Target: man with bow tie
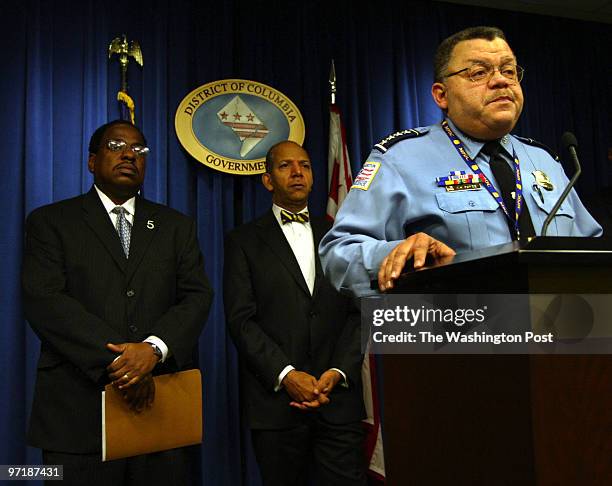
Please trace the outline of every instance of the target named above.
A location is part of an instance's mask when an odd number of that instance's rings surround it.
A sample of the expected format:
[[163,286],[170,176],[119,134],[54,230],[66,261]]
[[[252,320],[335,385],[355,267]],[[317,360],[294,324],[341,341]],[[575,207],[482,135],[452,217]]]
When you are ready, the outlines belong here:
[[321,238],[330,226],[323,218],[312,218],[307,211],[308,198],[314,180],[308,153],[297,143],[286,141],[272,146],[266,157],[266,172],[262,177],[263,184],[272,195],[272,209],[262,217],[232,231],[226,238],[224,274],[224,299],[227,323],[239,353],[241,374],[242,405],[252,432],[252,440],[264,485],[307,485],[310,477],[322,485],[365,485],[364,437],[361,420],[364,416],[361,381],[361,363],[359,315],[351,301],[335,291],[323,274],[316,249]]

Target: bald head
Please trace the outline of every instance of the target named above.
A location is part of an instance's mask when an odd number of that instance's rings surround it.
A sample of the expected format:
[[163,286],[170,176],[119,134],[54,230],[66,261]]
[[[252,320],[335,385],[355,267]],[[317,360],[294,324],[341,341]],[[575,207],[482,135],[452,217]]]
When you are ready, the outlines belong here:
[[278,160],[276,158],[280,149],[291,146],[300,148],[305,151],[298,143],[290,140],[286,140],[277,143],[272,146],[268,151],[266,155],[265,164],[267,173],[271,173],[273,166],[275,160]]
[[306,206],[308,201],[308,196],[312,188],[313,177],[310,159],[308,153],[298,144],[292,141],[283,141],[272,146],[266,156],[266,172],[262,176],[262,182],[266,189],[272,193],[273,202],[283,208],[293,212],[298,212]]

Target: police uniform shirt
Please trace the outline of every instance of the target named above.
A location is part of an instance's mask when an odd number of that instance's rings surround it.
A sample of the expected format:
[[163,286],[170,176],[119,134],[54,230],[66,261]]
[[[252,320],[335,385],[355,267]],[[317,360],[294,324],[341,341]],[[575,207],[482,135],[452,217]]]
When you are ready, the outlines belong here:
[[[449,192],[437,185],[436,178],[447,176],[454,171],[473,173],[443,130],[441,124],[396,133],[375,146],[357,177],[337,215],[333,228],[322,239],[319,249],[324,272],[338,290],[348,290],[358,296],[371,294],[370,281],[376,279],[381,262],[392,249],[412,234],[423,232],[444,243],[459,253],[510,242],[512,238],[502,209],[483,185],[477,190],[464,190]],[[537,236],[541,233],[542,224],[569,181],[561,166],[545,149],[525,143],[508,134],[500,140],[502,156],[511,164],[513,151],[520,160],[523,193]],[[603,230],[586,210],[573,189],[549,226],[548,236],[600,236]],[[470,157],[476,160],[482,171],[493,184],[497,184],[490,170],[488,156],[481,152],[484,142],[472,139],[461,132],[448,120],[451,127],[463,144]],[[535,174],[537,170],[546,175],[552,184],[551,190],[544,189],[536,183]]]

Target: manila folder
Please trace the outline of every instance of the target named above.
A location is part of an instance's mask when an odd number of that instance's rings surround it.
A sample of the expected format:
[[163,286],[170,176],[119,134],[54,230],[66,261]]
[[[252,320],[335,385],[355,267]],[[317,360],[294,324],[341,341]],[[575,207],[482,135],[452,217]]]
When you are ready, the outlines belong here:
[[155,396],[153,406],[139,413],[132,412],[122,397],[122,393],[112,385],[107,385],[102,393],[102,460],[105,461],[165,450],[201,443],[202,439],[202,398],[201,375],[199,370],[194,369],[181,372],[157,376],[153,378],[155,382]]

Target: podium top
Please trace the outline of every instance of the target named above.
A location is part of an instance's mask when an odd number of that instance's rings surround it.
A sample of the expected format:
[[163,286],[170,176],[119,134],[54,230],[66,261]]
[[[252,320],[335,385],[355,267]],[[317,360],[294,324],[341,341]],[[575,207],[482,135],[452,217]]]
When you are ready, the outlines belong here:
[[[604,238],[564,237],[537,237],[527,241],[514,241],[510,243],[494,246],[457,255],[448,260],[433,263],[425,268],[432,268],[477,260],[484,258],[499,257],[512,254],[518,256],[518,261],[522,263],[542,262],[542,258],[553,259],[563,258],[566,256],[579,257],[584,264],[588,260],[595,260],[600,263],[602,258],[612,258],[612,241]],[[407,273],[414,273],[415,269],[405,269]]]
[[[605,238],[564,237],[537,237],[527,241],[518,241],[463,253],[436,261],[427,259],[425,266],[417,270],[411,267],[412,259],[405,268],[398,281],[397,292],[420,290],[424,293],[438,287],[447,287],[444,285],[432,285],[436,280],[452,278],[458,281],[476,278],[486,279],[494,276],[507,280],[520,270],[516,267],[537,266],[563,267],[567,265],[576,266],[612,266],[612,241]],[[377,281],[371,281],[371,288],[378,289]],[[486,289],[486,283],[478,286]],[[466,285],[466,290],[474,286]]]

